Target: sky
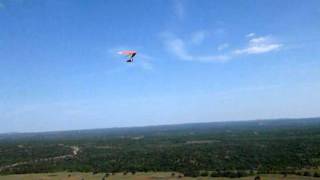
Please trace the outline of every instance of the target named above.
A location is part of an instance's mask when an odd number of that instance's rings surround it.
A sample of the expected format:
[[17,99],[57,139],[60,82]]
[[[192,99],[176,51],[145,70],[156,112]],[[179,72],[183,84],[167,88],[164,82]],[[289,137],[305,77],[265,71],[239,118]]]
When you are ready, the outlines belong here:
[[[13,132],[28,132],[135,126],[203,122],[249,120],[254,119],[311,117],[320,116],[320,0],[314,0],[236,0],[116,0],[71,0],[65,1],[43,0],[0,0],[0,133]],[[134,63],[125,63],[126,58],[118,54],[119,50],[137,50]]]

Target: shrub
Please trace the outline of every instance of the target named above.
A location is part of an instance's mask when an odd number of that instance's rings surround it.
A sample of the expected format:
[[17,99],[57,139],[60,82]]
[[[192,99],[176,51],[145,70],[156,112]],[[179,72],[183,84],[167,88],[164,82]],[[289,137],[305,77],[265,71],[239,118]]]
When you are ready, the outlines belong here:
[[207,177],[209,175],[208,171],[204,171],[202,172],[201,172],[200,176],[205,177]]
[[320,177],[320,173],[316,172],[314,173],[314,177]]
[[311,173],[307,171],[306,170],[303,174],[303,176],[311,176]]
[[194,170],[191,170],[187,171],[183,173],[185,175],[183,176],[192,177],[198,177],[200,175],[199,171]]
[[219,177],[219,173],[216,171],[212,171],[210,176],[213,177]]

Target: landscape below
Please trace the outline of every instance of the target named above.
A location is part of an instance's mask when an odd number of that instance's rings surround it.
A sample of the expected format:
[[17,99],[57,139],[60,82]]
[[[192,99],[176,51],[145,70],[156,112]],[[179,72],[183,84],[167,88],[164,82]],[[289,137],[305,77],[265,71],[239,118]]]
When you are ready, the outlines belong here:
[[[301,119],[258,120],[250,121],[201,123],[190,124],[124,128],[101,129],[38,133],[22,133],[0,134],[0,169],[1,179],[12,179],[20,176],[11,174],[30,174],[23,177],[40,176],[54,177],[65,176],[70,178],[83,176],[87,179],[101,178],[116,179],[170,179],[192,177],[210,178],[225,177],[252,179],[257,176],[274,179],[286,177],[290,179],[310,179],[319,177],[320,157],[320,118],[307,118]],[[47,175],[41,174],[33,175],[28,173],[52,173]]]

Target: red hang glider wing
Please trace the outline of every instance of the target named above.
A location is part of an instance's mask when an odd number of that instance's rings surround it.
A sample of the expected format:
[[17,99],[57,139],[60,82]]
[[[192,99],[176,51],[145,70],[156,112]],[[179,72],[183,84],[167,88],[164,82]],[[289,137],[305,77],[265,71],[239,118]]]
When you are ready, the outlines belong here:
[[136,51],[132,50],[123,50],[125,51],[120,51],[117,53],[123,55],[128,56],[133,56],[131,55],[138,53]]

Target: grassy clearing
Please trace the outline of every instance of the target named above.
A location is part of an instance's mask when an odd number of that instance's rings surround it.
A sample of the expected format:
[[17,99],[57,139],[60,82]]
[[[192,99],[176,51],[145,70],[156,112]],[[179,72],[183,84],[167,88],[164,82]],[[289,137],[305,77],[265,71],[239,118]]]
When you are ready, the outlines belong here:
[[[11,175],[4,176],[0,176],[0,180],[58,180],[101,180],[105,174],[97,174],[93,175],[92,173],[80,173],[76,172],[72,173],[64,172],[60,172],[58,173],[36,174]],[[110,175],[107,179],[114,180],[172,180],[179,179],[177,172],[175,177],[171,177],[171,173],[167,172],[160,172],[158,173],[137,173],[134,175],[130,174],[124,175],[120,173],[114,175]],[[289,175],[285,178],[281,175],[261,175],[262,180],[319,180],[320,178],[308,177]],[[181,180],[240,180],[253,180],[255,177],[234,178],[230,179],[231,178],[221,178],[201,177],[195,178],[185,177],[181,178]]]

